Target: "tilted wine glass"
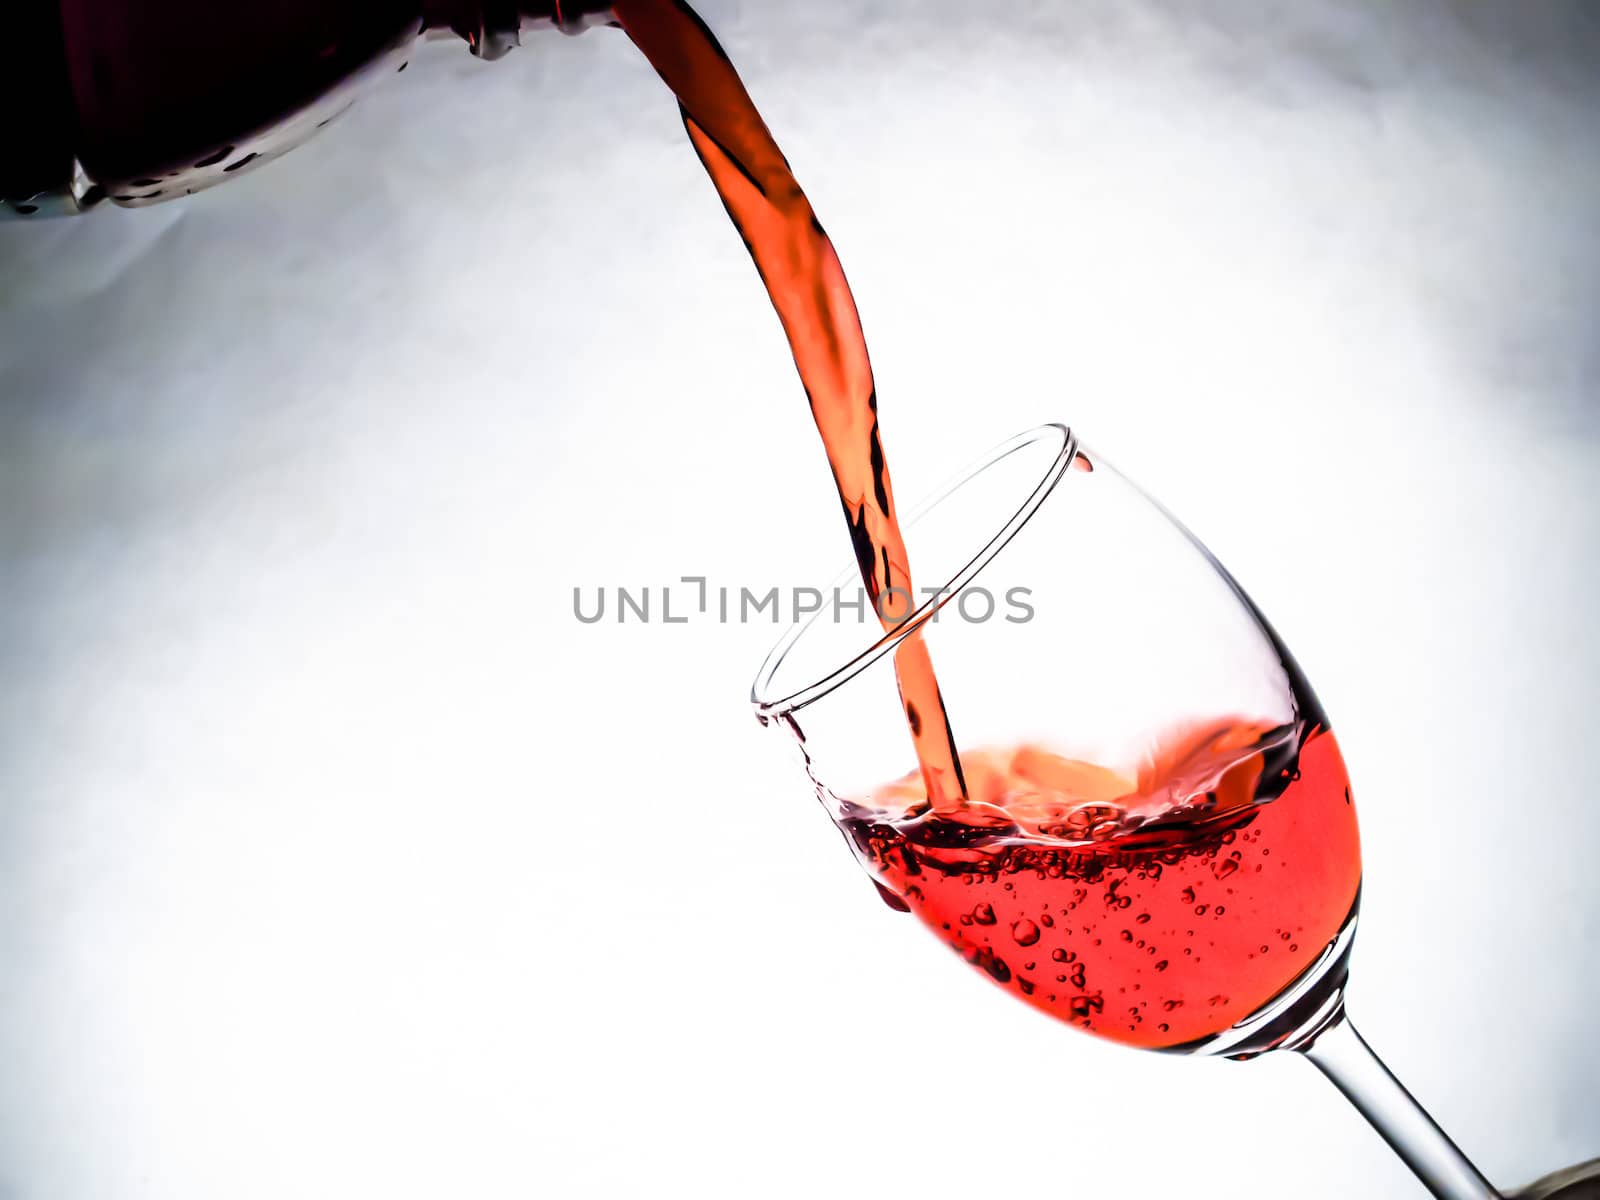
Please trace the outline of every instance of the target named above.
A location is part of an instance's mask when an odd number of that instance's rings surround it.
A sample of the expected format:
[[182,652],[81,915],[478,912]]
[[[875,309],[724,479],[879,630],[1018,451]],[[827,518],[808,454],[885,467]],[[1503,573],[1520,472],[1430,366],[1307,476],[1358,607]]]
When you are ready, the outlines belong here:
[[[1245,1059],[1278,1048],[1302,1052],[1339,1087],[1435,1195],[1460,1200],[1500,1196],[1370,1051],[1345,1016],[1344,994],[1361,886],[1360,843],[1347,775],[1329,720],[1292,656],[1248,596],[1184,527],[1099,457],[1084,450],[1064,426],[1047,425],[1001,445],[925,503],[906,531],[912,566],[922,581],[944,581],[905,622],[883,636],[845,575],[815,617],[790,629],[764,663],[751,693],[758,719],[791,735],[820,799],[891,906],[911,912],[1001,987],[1068,1023],[1131,1046]],[[891,653],[908,636],[928,639],[965,774],[965,801],[934,807],[915,769]],[[1580,1196],[1593,1167],[1541,1182],[1526,1196]]]

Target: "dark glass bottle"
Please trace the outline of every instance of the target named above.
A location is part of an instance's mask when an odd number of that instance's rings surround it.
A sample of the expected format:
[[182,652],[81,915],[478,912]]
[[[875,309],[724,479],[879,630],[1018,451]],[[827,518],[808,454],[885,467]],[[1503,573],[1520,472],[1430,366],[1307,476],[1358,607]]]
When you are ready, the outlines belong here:
[[609,0],[17,0],[0,43],[0,218],[83,212],[104,200],[130,206],[154,203],[214,186],[286,152],[341,115],[363,88],[382,76],[404,70],[416,41],[423,36],[460,37],[480,58],[495,59],[517,44],[523,31],[549,27],[571,34],[608,19]]

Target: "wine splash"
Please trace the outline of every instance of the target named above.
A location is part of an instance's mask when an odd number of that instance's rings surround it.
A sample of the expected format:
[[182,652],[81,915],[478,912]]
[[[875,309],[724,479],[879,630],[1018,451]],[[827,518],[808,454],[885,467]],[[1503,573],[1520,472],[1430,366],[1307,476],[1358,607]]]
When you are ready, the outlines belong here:
[[[676,95],[690,140],[750,253],[782,323],[828,457],[866,591],[888,631],[912,615],[914,590],[881,437],[873,372],[856,305],[835,249],[725,52],[695,12],[678,0],[618,0],[613,9],[618,22]],[[966,795],[961,766],[926,641],[917,631],[900,643],[894,658],[900,694],[928,796],[939,811],[956,811]]]
[[840,814],[845,831],[892,905],[907,908],[993,980],[1051,1015],[1112,1040],[1147,1048],[1190,1047],[1223,1032],[1276,997],[1313,963],[1349,920],[1360,888],[1358,831],[1344,764],[1332,733],[1224,723],[1173,737],[1133,773],[1064,758],[1036,747],[964,753],[970,802],[960,814],[936,812],[915,776],[886,786]]

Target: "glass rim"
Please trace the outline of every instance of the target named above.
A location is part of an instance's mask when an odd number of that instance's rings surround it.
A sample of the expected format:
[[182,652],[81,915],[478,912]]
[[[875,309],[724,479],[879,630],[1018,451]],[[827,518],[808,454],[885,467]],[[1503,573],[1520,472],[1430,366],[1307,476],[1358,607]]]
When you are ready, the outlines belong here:
[[[979,575],[1032,517],[1062,478],[1078,454],[1079,444],[1068,426],[1053,421],[1027,430],[997,445],[953,475],[917,504],[905,519],[907,527],[915,524],[969,481],[1019,451],[1046,441],[1058,443],[1057,452],[1029,493],[996,532],[978,551],[907,619],[824,676],[779,697],[771,697],[773,680],[790,651],[821,617],[825,609],[791,625],[767,655],[751,687],[750,702],[762,723],[797,712],[859,675],[927,623],[968,584]],[[859,582],[859,570],[852,565],[834,578],[835,586],[853,579]]]

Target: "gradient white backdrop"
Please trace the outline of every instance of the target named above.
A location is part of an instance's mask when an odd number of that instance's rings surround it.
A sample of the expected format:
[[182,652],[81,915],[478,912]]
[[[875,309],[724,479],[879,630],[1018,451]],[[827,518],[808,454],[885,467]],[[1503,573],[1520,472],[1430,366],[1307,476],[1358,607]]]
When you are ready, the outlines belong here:
[[[0,1188],[4,1200],[340,1197],[1055,1195],[1330,1197],[1421,1193],[1377,1139],[1305,1063],[1176,1061],[1097,1044],[1011,1002],[875,897],[785,757],[744,708],[770,626],[578,624],[572,587],[662,584],[689,573],[759,587],[824,579],[849,557],[826,471],[776,322],[657,81],[619,34],[541,39],[492,67],[438,45],[308,147],[186,205],[0,229]],[[1251,590],[1299,656],[1341,730],[1362,820],[1368,876],[1351,1011],[1376,1047],[1491,1177],[1508,1185],[1600,1152],[1596,844],[1600,363],[1600,31],[1587,4],[1136,3],[812,5],[705,2],[841,250],[873,341],[887,446],[906,499],[991,442],[1046,419],[1065,420],[1182,515]]]

